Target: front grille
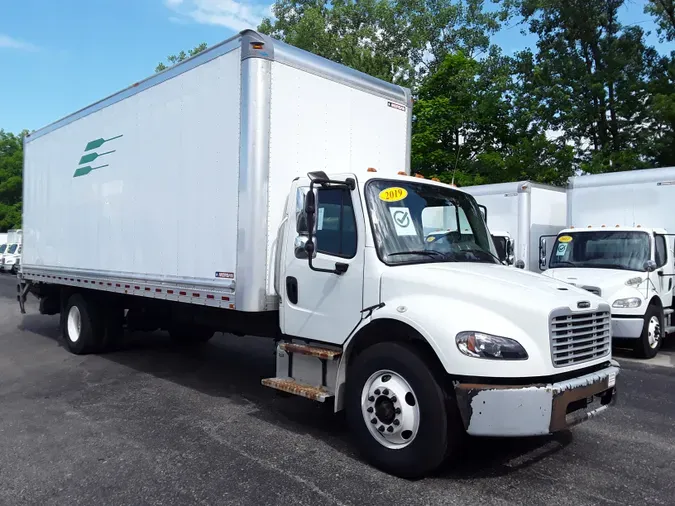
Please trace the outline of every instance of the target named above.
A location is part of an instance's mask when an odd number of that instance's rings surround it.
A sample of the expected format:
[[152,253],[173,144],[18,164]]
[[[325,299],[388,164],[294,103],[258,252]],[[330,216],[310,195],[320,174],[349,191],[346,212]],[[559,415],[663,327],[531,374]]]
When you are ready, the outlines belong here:
[[601,289],[597,287],[589,286],[583,286],[582,288],[585,290],[590,292],[598,296],[601,296]]
[[611,325],[611,318],[609,310],[598,312],[558,314],[551,317],[551,349],[553,365],[557,367],[563,367],[596,359],[609,354],[611,345],[610,329]]

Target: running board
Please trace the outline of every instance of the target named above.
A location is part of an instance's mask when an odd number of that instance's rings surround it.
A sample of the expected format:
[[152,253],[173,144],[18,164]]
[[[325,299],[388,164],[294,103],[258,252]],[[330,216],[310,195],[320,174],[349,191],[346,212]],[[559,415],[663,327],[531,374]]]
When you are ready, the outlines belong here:
[[675,333],[675,326],[665,327],[665,334],[670,334]]
[[671,308],[666,308],[668,309],[664,309],[664,315],[667,316],[673,314],[675,311],[675,309]]
[[297,382],[291,378],[282,378],[277,377],[273,378],[266,378],[261,380],[262,385],[278,390],[303,397],[319,402],[323,402],[334,396],[328,390],[323,387],[318,387],[302,384]]
[[324,360],[331,360],[329,361],[337,360],[341,355],[341,351],[319,347],[293,343],[284,342],[279,344],[279,348],[289,354],[298,354],[318,358]]

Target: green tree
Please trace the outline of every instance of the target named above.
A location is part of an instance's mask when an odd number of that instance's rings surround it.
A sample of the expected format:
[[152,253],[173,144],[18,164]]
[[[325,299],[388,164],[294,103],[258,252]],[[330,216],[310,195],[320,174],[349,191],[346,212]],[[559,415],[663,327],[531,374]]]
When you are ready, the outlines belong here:
[[649,0],[645,7],[645,12],[653,15],[656,19],[657,25],[657,29],[662,38],[669,41],[675,40],[675,0]]
[[532,105],[537,112],[535,120],[544,128],[559,132],[565,142],[575,146],[576,162],[582,170],[590,172],[625,170],[654,166],[658,161],[652,149],[655,137],[660,136],[663,122],[654,117],[656,109],[650,83],[659,64],[659,56],[655,49],[645,44],[643,30],[637,26],[624,27],[618,20],[618,13],[626,0],[519,0],[505,4],[525,20],[531,32],[538,36],[537,52],[525,51],[518,55],[519,78],[524,84],[521,92],[534,98]]
[[22,198],[23,140],[28,131],[24,131],[18,136],[0,129],[0,230],[5,231],[11,228],[17,228],[21,226]]
[[172,66],[198,54],[203,51],[207,48],[207,43],[202,43],[189,50],[186,52],[181,50],[178,54],[170,55],[166,58],[168,65],[162,62],[161,62],[155,67],[155,73],[163,71]]
[[512,76],[514,62],[493,48],[485,59],[478,61],[459,53],[447,55],[434,72],[424,79],[420,86],[418,98],[415,102],[412,147],[412,166],[414,171],[437,177],[445,182],[456,182],[459,186],[527,179],[561,185],[573,172],[573,149],[562,142],[549,140],[545,132],[537,126],[519,94],[519,84]]
[[275,20],[265,19],[259,27],[260,31],[298,47],[388,81],[414,87],[420,77],[432,71],[435,65],[446,53],[461,50],[470,55],[488,49],[489,36],[499,28],[498,12],[487,13],[483,8],[484,0],[278,0],[273,7]]

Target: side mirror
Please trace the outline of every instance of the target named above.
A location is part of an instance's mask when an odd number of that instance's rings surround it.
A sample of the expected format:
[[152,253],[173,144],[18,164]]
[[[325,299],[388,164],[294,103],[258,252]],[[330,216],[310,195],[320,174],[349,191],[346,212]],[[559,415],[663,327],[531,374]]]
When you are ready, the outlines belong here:
[[525,262],[521,259],[520,259],[515,262],[515,267],[519,269],[524,269],[525,267]]
[[651,260],[647,260],[643,265],[644,270],[647,272],[652,272],[656,270],[657,266],[655,261]]
[[539,267],[543,270],[546,266],[546,252],[547,254],[546,242],[544,238],[540,239],[539,254]]
[[487,225],[487,207],[483,205],[478,205],[479,208],[484,221]]
[[513,265],[514,263],[515,256],[514,255],[514,242],[512,239],[508,239],[507,242],[507,265]]

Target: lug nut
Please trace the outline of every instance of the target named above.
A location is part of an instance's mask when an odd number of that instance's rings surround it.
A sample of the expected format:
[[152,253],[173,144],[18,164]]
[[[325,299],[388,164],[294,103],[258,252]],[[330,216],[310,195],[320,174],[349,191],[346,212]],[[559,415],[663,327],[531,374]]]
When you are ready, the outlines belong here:
[[398,397],[394,396],[391,398],[391,402],[393,402],[393,403],[397,402],[397,398]]
[[394,425],[397,426],[400,424],[399,420],[397,419],[396,418],[393,422]]
[[373,407],[368,407],[367,410],[368,413],[372,413],[373,411]]
[[389,394],[389,390],[385,388],[383,391],[383,395],[388,396]]
[[389,426],[388,428],[387,426],[387,431],[391,433],[392,431],[393,433],[393,427]]
[[396,415],[397,414],[400,414],[401,413],[401,409],[397,407],[395,410]]
[[380,427],[378,427],[378,431],[381,432],[383,432],[385,429],[383,425],[380,425]]
[[371,421],[372,424],[376,424],[377,422],[377,418],[372,418]]
[[374,402],[375,398],[373,396],[369,396],[368,399],[369,402]]
[[379,389],[376,389],[374,392],[375,395],[380,395],[381,393]]

